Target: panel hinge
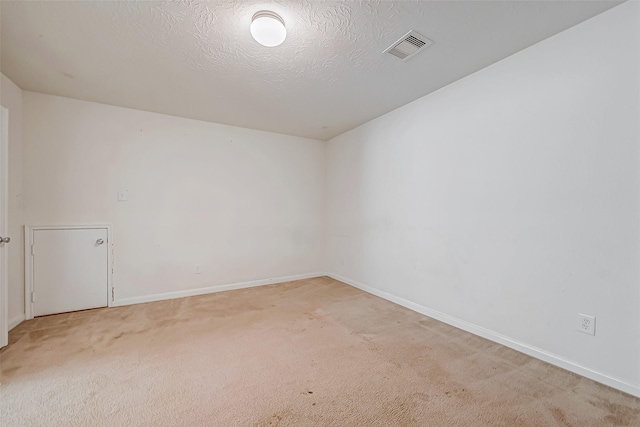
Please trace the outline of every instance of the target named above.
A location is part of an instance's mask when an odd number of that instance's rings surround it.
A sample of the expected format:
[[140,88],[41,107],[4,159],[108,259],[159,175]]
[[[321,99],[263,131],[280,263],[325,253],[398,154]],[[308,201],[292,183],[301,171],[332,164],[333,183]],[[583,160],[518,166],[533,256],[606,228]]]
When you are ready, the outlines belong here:
[[31,246],[31,254],[32,256],[35,255],[35,246],[33,243]]
[[115,290],[112,286],[111,292],[112,302],[115,300]]
[[31,292],[31,302],[34,303],[35,301],[35,291]]

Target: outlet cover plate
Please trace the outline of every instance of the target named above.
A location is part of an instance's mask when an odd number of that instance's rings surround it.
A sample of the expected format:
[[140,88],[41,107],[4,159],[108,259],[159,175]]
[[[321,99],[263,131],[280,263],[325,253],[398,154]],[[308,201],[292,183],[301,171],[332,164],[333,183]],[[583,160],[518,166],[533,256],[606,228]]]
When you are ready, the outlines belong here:
[[578,328],[577,326],[578,331],[591,335],[595,335],[596,317],[579,313],[578,316]]

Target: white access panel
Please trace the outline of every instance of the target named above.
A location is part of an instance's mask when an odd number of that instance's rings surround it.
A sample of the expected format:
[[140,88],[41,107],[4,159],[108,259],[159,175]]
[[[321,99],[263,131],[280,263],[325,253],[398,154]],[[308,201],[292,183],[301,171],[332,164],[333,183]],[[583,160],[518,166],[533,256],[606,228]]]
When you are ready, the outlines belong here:
[[70,229],[39,229],[33,230],[32,250],[33,316],[39,316],[108,306],[108,228],[72,228]]

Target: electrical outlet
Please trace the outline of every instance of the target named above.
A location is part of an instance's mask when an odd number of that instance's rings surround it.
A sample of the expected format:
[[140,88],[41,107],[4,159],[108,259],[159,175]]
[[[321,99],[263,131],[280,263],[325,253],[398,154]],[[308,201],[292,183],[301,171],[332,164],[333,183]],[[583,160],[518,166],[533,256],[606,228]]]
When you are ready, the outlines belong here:
[[586,315],[580,313],[578,316],[578,330],[581,332],[592,335],[595,335],[596,318],[593,316]]
[[126,189],[119,189],[118,192],[118,201],[127,201],[128,199],[128,190]]

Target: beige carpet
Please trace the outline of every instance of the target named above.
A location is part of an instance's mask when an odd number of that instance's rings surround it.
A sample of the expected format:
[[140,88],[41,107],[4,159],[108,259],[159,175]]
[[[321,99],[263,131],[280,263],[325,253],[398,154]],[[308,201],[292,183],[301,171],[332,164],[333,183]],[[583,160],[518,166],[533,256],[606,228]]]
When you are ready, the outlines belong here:
[[1,426],[47,425],[164,426],[291,426],[573,426],[640,425],[640,400],[413,312],[325,277],[290,283],[119,308],[94,310],[46,317],[22,323],[10,333],[10,345],[1,352]]

